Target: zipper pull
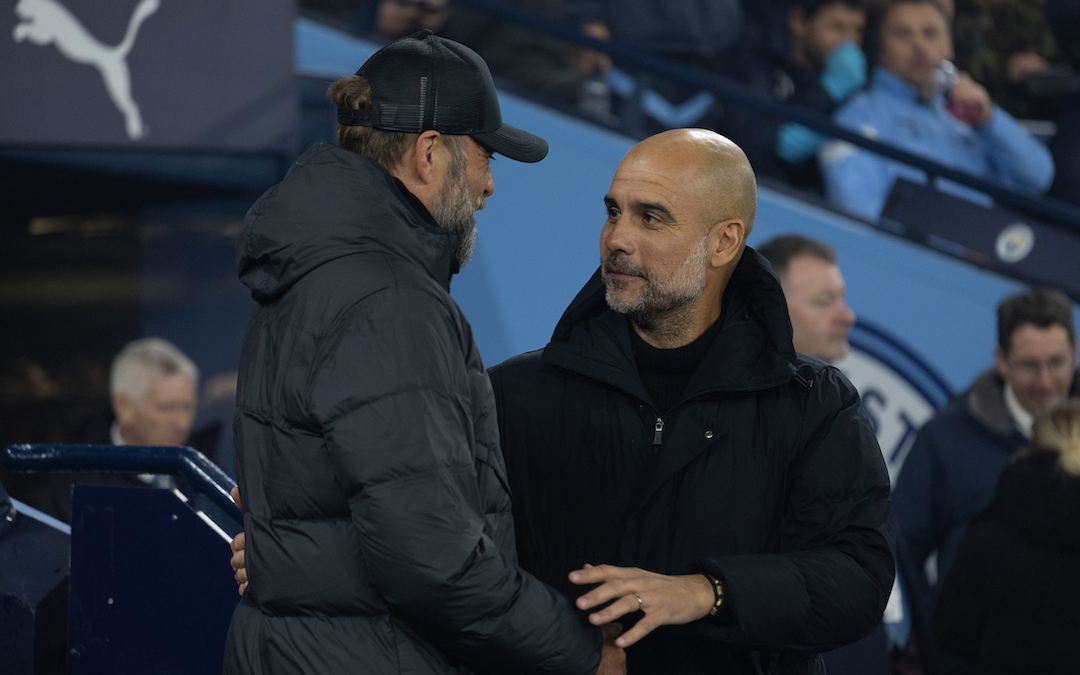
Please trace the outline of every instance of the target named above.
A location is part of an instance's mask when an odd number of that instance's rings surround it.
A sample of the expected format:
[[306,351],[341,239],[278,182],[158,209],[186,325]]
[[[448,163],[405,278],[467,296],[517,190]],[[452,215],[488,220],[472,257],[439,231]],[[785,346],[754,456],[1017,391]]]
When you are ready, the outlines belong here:
[[656,421],[655,427],[655,431],[653,441],[653,445],[657,446],[661,445],[662,441],[662,434],[664,426],[664,423],[662,419],[658,417]]
[[812,389],[814,381],[811,379],[808,380],[800,375],[801,374],[796,373],[795,376],[796,381],[798,382],[809,391]]

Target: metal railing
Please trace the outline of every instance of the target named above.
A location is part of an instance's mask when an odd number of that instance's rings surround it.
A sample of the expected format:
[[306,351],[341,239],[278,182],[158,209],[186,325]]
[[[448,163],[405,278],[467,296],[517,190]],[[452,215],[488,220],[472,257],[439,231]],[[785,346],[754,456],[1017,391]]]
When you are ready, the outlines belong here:
[[15,444],[7,446],[0,457],[0,462],[11,471],[103,472],[168,474],[185,478],[189,487],[204,495],[227,515],[242,524],[244,515],[231,499],[230,490],[235,482],[203,454],[190,447],[140,446],[123,446],[84,444],[46,444]]

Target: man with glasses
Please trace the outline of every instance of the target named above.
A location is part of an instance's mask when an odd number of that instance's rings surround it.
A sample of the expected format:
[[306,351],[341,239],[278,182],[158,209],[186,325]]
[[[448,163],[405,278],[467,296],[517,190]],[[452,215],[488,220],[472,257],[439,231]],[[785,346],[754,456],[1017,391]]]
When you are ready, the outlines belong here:
[[958,545],[970,521],[990,505],[999,478],[1013,453],[1029,444],[1034,419],[1068,396],[1080,396],[1080,380],[1077,376],[1077,345],[1072,306],[1065,294],[1052,289],[1037,288],[1006,299],[998,306],[998,345],[994,351],[996,367],[982,374],[964,395],[952,401],[920,430],[901,471],[892,498],[901,538],[916,565],[921,566],[936,551],[936,575],[918,574],[910,580],[911,596],[926,617],[938,599],[936,582],[946,577]]

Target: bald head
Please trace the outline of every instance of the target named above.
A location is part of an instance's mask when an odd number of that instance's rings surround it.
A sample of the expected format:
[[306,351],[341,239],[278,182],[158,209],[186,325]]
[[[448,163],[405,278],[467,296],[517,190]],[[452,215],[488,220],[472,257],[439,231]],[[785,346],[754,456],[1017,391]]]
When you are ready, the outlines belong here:
[[679,189],[684,190],[700,207],[703,221],[709,224],[726,220],[737,219],[744,223],[746,237],[751,232],[756,212],[756,179],[752,168],[744,152],[731,140],[715,132],[704,129],[673,129],[647,138],[635,146],[625,157],[619,168],[646,165],[667,172]]
[[756,184],[752,170],[743,152],[733,142],[714,132],[698,129],[664,131],[639,143],[622,159],[605,199],[608,216],[599,242],[608,307],[629,316],[638,334],[655,347],[672,348],[690,343],[718,318],[723,291],[741,257],[756,209]]

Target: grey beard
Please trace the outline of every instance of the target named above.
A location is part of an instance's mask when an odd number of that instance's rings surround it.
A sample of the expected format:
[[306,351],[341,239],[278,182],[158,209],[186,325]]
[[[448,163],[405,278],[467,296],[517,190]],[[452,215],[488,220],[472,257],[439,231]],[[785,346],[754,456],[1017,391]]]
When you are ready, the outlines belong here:
[[467,167],[464,152],[454,143],[449,145],[451,154],[451,161],[447,171],[447,176],[435,200],[431,210],[432,216],[439,226],[457,235],[458,239],[454,254],[459,268],[463,268],[471,258],[474,252],[477,229],[475,212],[486,207],[486,196],[482,195],[475,199],[470,196],[467,181]]
[[[620,259],[622,254],[617,252],[609,256],[603,267],[607,303],[612,310],[627,315],[634,324],[643,330],[673,336],[681,332],[690,321],[694,304],[701,295],[706,285],[708,238],[704,237],[676,271],[665,277],[649,276],[643,268],[635,268]],[[616,270],[641,275],[645,282],[644,287],[637,297],[624,300],[612,292],[618,283],[609,279],[607,275]]]

